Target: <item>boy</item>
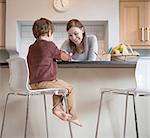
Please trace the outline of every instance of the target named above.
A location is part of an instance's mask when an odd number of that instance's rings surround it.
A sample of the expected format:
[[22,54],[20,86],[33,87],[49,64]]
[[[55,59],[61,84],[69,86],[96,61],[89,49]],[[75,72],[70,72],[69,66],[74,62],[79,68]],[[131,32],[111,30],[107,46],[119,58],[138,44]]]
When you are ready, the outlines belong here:
[[52,41],[52,36],[54,29],[53,23],[49,20],[45,18],[40,18],[35,21],[32,28],[33,34],[36,39],[36,41],[29,47],[29,51],[27,56],[27,60],[29,69],[29,74],[30,84],[32,89],[49,88],[58,88],[65,87],[68,91],[67,97],[69,110],[69,114],[65,113],[63,109],[62,99],[63,97],[59,95],[54,95],[53,98],[53,114],[60,118],[60,119],[65,121],[69,121],[77,125],[82,126],[77,118],[77,115],[73,98],[74,94],[73,89],[70,84],[67,83],[62,80],[56,79],[56,73],[57,65],[56,60],[69,60],[70,56],[57,48],[57,47]]

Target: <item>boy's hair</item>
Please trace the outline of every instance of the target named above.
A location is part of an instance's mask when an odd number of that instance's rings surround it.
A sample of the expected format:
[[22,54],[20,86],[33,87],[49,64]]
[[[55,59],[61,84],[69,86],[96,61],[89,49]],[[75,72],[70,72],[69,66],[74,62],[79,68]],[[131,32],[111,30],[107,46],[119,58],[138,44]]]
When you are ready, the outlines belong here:
[[39,18],[41,19],[37,19],[34,23],[32,29],[34,37],[37,39],[41,36],[42,36],[46,34],[50,31],[51,31],[51,35],[52,34],[54,30],[54,26],[52,22],[52,21],[49,20],[45,18]]

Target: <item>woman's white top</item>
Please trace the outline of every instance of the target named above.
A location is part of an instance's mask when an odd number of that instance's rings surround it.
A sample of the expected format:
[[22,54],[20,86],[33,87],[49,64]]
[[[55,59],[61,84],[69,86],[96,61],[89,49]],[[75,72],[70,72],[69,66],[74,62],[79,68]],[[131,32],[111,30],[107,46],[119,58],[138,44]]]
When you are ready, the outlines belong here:
[[[95,35],[87,35],[85,38],[85,46],[84,44],[85,48],[85,52],[81,53],[75,53],[72,57],[73,60],[77,60],[84,61],[88,60],[89,61],[95,61],[97,60],[98,48],[98,44],[97,39]],[[73,53],[73,52],[70,48],[69,43],[69,39],[65,40],[61,47],[61,50],[69,53]]]

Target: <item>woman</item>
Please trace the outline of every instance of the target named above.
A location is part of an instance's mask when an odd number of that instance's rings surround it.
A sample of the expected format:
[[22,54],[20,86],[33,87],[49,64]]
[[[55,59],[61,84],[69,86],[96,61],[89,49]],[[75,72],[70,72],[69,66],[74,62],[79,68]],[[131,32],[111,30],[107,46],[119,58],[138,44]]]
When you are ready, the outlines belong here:
[[62,50],[71,54],[72,56],[72,60],[77,60],[84,61],[86,60],[91,61],[95,61],[97,58],[98,49],[98,45],[96,36],[92,35],[86,35],[84,26],[82,24],[79,20],[75,19],[71,19],[73,20],[68,21],[66,30],[67,30],[69,39],[64,42],[61,48],[61,50]]

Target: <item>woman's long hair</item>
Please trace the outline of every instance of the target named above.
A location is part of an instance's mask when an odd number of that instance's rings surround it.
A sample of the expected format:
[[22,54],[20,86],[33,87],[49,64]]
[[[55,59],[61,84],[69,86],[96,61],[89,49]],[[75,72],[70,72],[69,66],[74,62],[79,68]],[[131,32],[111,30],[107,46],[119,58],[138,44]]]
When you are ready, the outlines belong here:
[[[82,23],[77,19],[72,19],[68,21],[66,29],[68,33],[68,30],[72,27],[77,27],[81,29],[83,28],[84,29],[83,38],[81,42],[83,46],[83,53],[85,50],[85,45],[84,47],[85,40],[84,42],[85,36],[85,29]],[[78,53],[76,46],[75,42],[74,44],[69,38],[69,42],[70,44],[69,45],[71,49],[73,52],[74,55],[77,51]]]

